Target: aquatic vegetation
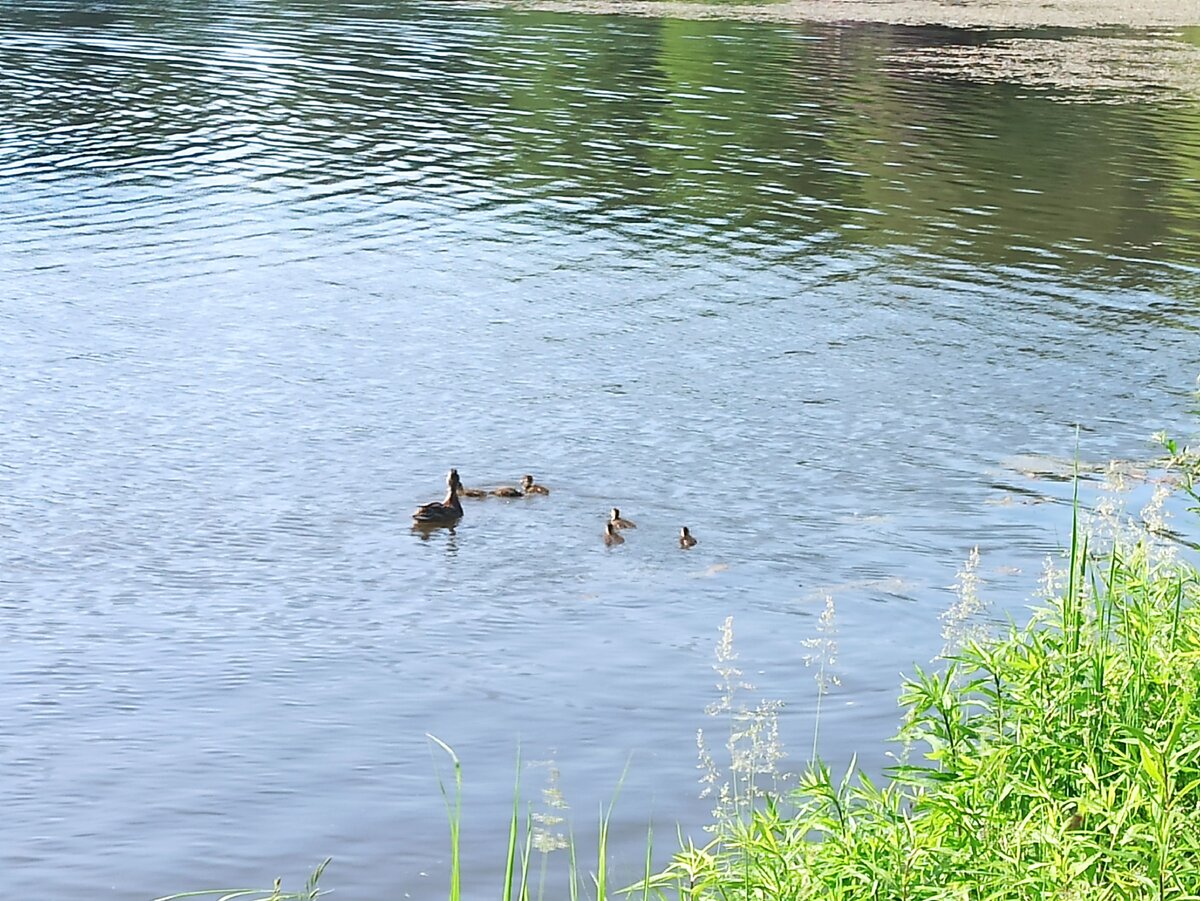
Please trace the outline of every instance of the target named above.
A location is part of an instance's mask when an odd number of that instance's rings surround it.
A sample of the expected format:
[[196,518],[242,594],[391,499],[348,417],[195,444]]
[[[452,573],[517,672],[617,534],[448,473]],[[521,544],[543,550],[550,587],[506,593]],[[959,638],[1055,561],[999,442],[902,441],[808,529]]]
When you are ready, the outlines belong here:
[[310,875],[304,888],[297,892],[283,892],[282,879],[276,879],[273,888],[269,890],[247,889],[215,889],[186,892],[158,898],[154,901],[184,901],[184,899],[197,899],[197,901],[314,901],[324,893],[317,885],[331,859],[327,857]]

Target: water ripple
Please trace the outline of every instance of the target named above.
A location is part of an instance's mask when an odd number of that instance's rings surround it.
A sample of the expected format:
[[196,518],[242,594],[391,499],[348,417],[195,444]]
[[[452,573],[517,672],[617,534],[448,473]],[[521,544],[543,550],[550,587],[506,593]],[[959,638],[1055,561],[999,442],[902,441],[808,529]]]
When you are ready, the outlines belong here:
[[[416,887],[445,844],[425,827],[440,811],[422,734],[450,739],[468,761],[479,822],[504,822],[518,741],[540,756],[558,752],[578,810],[606,798],[635,744],[655,749],[625,784],[691,823],[705,814],[691,799],[693,736],[708,695],[710,648],[720,621],[734,613],[743,655],[807,730],[814,700],[799,648],[829,594],[837,599],[847,712],[823,730],[831,758],[872,747],[893,728],[895,673],[936,653],[953,573],[976,541],[995,566],[1034,572],[1070,521],[1063,484],[997,468],[1014,454],[1148,459],[1148,433],[1178,426],[1196,368],[1200,133],[1194,108],[1170,103],[1096,104],[1012,79],[929,72],[913,63],[990,40],[977,32],[568,16],[430,4],[220,2],[179,8],[128,0],[85,11],[56,0],[11,7],[0,29],[0,276],[0,617],[3,621],[0,716],[0,859],[16,897],[141,896],[303,870],[296,853],[355,859],[330,877],[345,894],[372,900]],[[473,505],[455,533],[410,534],[407,512],[437,493],[449,464],[479,483],[536,474],[552,497]],[[602,546],[603,517],[614,503],[641,524],[617,553]],[[1021,610],[1033,580],[995,576],[988,585],[999,609]],[[686,522],[702,543],[682,556],[672,538]],[[466,856],[483,860],[495,836],[480,834]],[[622,821],[635,867],[639,833]]]

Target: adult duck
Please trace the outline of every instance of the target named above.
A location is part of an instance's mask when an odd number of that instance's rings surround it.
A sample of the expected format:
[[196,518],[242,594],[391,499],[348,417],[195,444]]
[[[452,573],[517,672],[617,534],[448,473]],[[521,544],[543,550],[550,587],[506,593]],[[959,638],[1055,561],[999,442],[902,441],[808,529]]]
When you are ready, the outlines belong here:
[[452,469],[447,479],[447,496],[443,502],[434,502],[420,506],[413,512],[413,520],[416,525],[443,525],[456,523],[463,516],[463,509],[458,498],[456,479],[457,473]]
[[611,511],[609,522],[615,529],[632,529],[637,527],[634,522],[622,517],[618,508],[613,507]]

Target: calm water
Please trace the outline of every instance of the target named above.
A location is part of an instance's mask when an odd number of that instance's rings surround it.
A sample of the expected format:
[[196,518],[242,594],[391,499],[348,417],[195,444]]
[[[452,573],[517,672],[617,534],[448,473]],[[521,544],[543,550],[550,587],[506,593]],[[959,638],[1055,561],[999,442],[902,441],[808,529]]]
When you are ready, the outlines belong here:
[[[732,614],[742,667],[764,696],[784,700],[783,736],[799,768],[812,741],[817,685],[803,658],[827,594],[836,599],[839,686],[823,701],[822,753],[882,766],[901,673],[935,656],[956,570],[976,543],[996,616],[1021,609],[1069,522],[1069,485],[1025,473],[1071,458],[1148,460],[1153,430],[1187,431],[1187,396],[1200,365],[1200,108],[1183,104],[1091,104],[1012,85],[917,77],[889,59],[909,48],[985,40],[986,35],[890,28],[807,28],[485,11],[439,4],[191,3],[0,3],[0,809],[0,870],[12,898],[140,899],[187,888],[299,879],[326,854],[335,857],[325,885],[356,901],[444,897],[445,825],[426,731],[454,745],[465,763],[467,884],[480,897],[495,894],[516,760],[556,761],[581,841],[630,762],[614,822],[614,848],[633,874],[649,817],[663,837],[703,822],[708,804],[697,799],[694,736],[715,693],[711,660],[721,621]],[[470,505],[460,528],[422,540],[408,531],[411,508],[437,497],[451,464],[471,485],[537,475],[551,497]],[[599,538],[610,505],[639,522],[627,545],[609,553]],[[702,542],[689,554],[673,543],[685,523]],[[549,768],[524,773],[535,800]]]

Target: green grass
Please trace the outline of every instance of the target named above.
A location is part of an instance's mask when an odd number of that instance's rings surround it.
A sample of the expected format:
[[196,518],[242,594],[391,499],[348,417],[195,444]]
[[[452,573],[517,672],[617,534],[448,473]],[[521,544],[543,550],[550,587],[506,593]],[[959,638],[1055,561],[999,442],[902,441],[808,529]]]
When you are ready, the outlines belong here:
[[1147,539],[1096,556],[1077,527],[1073,532],[1066,589],[1035,612],[1029,623],[992,639],[971,641],[938,672],[915,671],[902,688],[904,761],[880,784],[852,768],[838,779],[820,762],[810,767],[789,797],[770,799],[749,815],[724,824],[717,839],[702,849],[689,848],[650,881],[661,897],[688,899],[846,899],[956,899],[986,901],[1015,899],[1200,899],[1200,606],[1200,576],[1172,554],[1156,555]]
[[[535,887],[532,883],[535,874],[532,862],[535,845],[546,836],[546,817],[529,811],[522,821],[522,805],[519,760],[506,850],[504,883],[499,894],[503,901],[541,901],[544,897],[547,851],[538,851],[540,860]],[[573,901],[580,897],[609,898],[611,893],[608,868],[608,838],[611,819],[620,788],[620,782],[608,805],[599,811],[595,870],[587,873],[580,870],[573,836],[563,844],[568,853],[568,896]],[[456,901],[461,897],[461,857],[460,852],[462,771],[461,762],[451,747],[435,736],[426,736],[449,757],[454,769],[454,788],[451,794],[442,778],[438,779],[448,816],[451,851],[449,900]],[[651,874],[652,832],[648,830],[644,894],[649,897],[649,881]]]
[[[791,792],[766,782],[779,758],[773,705],[743,706],[738,693],[748,688],[735,665],[731,621],[726,621],[716,658],[724,695],[708,712],[727,718],[730,781],[722,788],[710,835],[699,846],[682,834],[669,864],[655,873],[653,833],[648,831],[640,881],[614,890],[607,847],[612,805],[600,811],[593,869],[583,871],[573,836],[566,841],[568,898],[706,901],[1124,901],[1200,899],[1200,603],[1200,574],[1161,540],[1172,532],[1148,522],[1141,534],[1100,552],[1076,521],[1061,590],[1036,609],[1027,623],[985,638],[969,631],[952,643],[940,671],[914,670],[901,689],[900,761],[877,781],[853,766],[839,776],[819,761],[812,763]],[[547,855],[537,844],[546,824],[522,802],[519,760],[506,849],[503,901],[542,899]],[[454,765],[452,790],[439,777],[449,819],[451,850],[450,900],[459,900],[462,766],[451,748],[432,736]],[[1200,513],[1200,456],[1163,439],[1178,485]],[[194,893],[161,900],[203,897],[265,901],[316,898],[321,865],[302,893],[260,892]],[[822,619],[823,637],[810,643],[820,661],[819,690],[825,690],[836,649],[832,602]],[[720,775],[702,739],[701,754],[715,790]],[[959,581],[973,586],[971,563]]]
[[332,860],[328,858],[317,866],[309,878],[304,889],[298,892],[283,892],[280,878],[276,879],[273,888],[269,890],[251,889],[213,889],[180,893],[156,899],[156,901],[184,901],[184,899],[205,899],[205,901],[314,901],[324,893],[318,887],[318,883],[324,871]]

